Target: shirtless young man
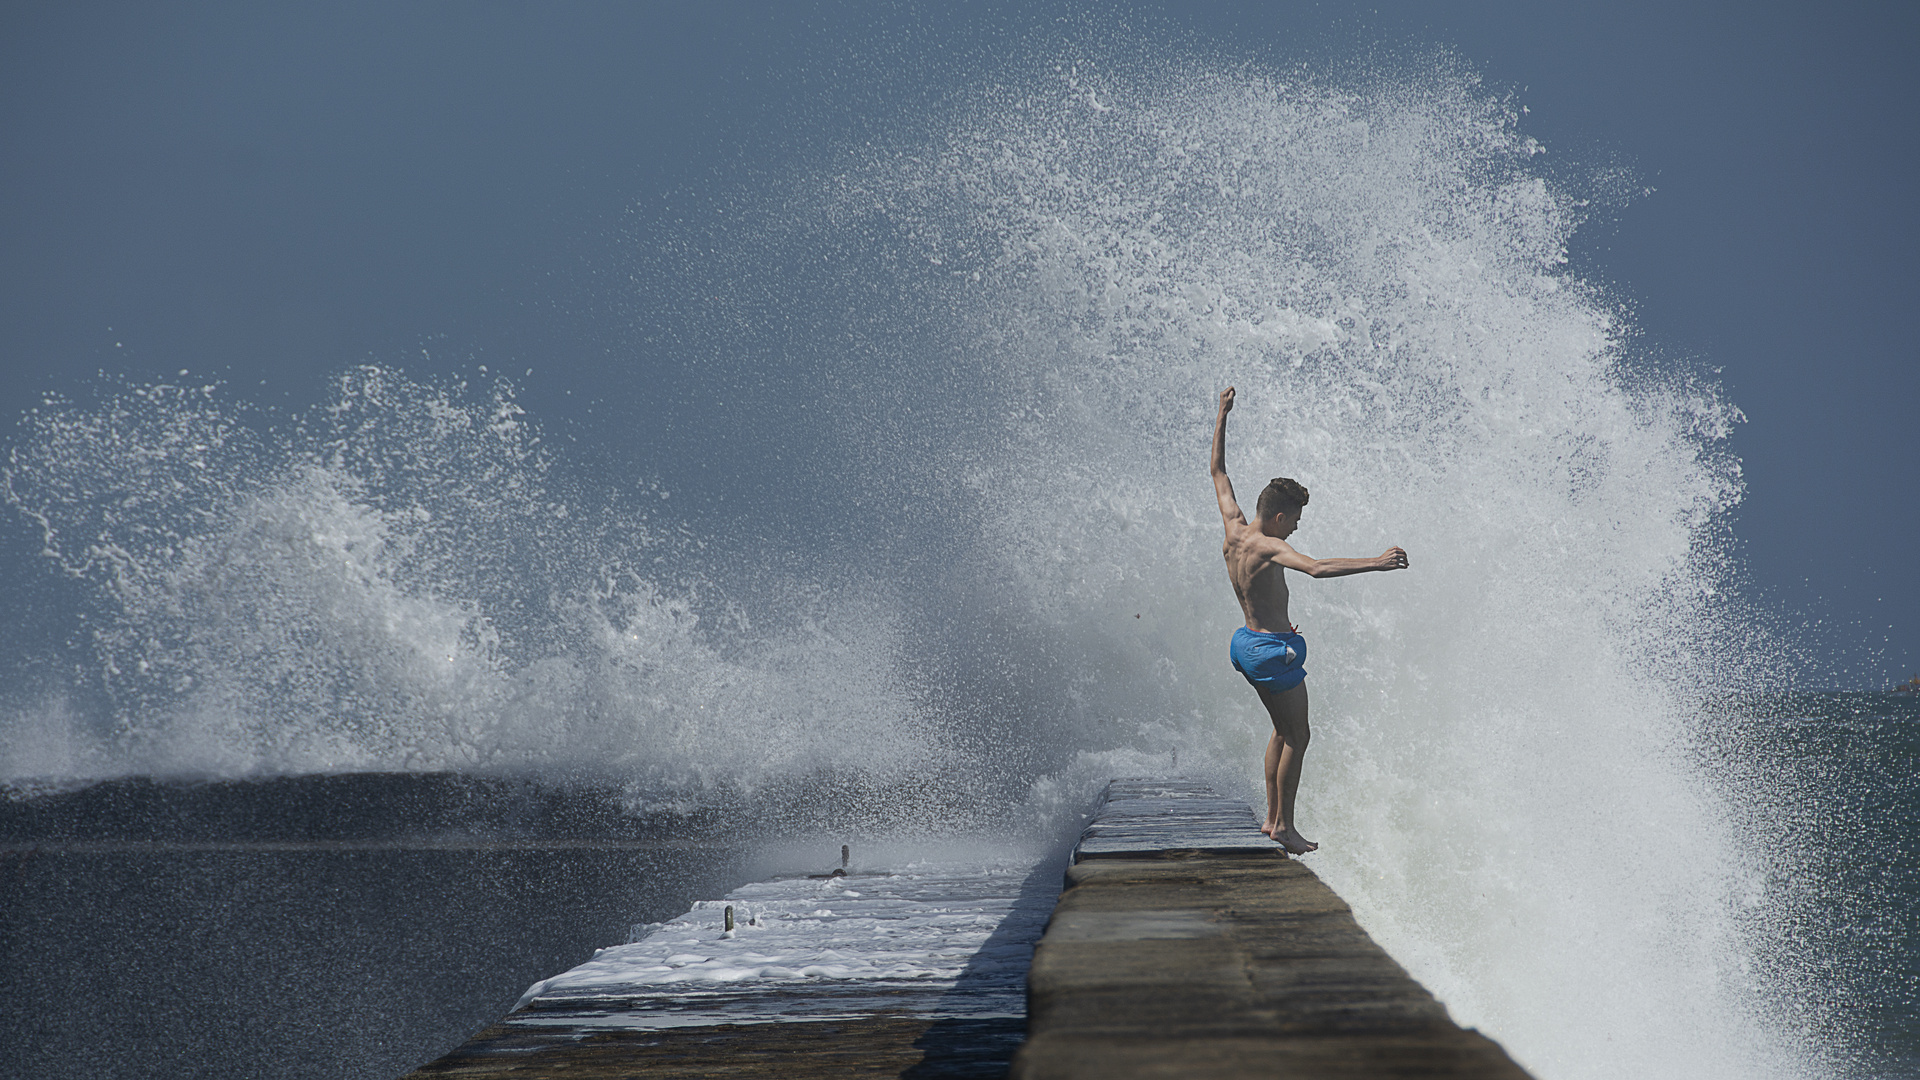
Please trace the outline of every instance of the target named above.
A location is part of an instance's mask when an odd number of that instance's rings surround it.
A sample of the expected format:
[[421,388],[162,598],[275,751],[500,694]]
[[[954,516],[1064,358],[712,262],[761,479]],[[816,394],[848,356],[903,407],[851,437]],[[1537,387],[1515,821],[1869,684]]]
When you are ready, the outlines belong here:
[[1220,394],[1211,457],[1211,472],[1225,529],[1223,551],[1231,583],[1245,615],[1245,626],[1235,631],[1230,648],[1230,660],[1255,688],[1275,727],[1264,757],[1267,811],[1262,830],[1295,855],[1318,849],[1295,830],[1294,810],[1304,752],[1309,742],[1308,697],[1304,682],[1305,641],[1288,620],[1289,591],[1283,575],[1283,567],[1319,578],[1407,568],[1409,558],[1396,546],[1377,558],[1315,559],[1293,549],[1285,540],[1297,529],[1309,493],[1292,478],[1276,478],[1261,492],[1256,506],[1257,522],[1249,524],[1236,499],[1225,466],[1225,426],[1236,392],[1230,387]]

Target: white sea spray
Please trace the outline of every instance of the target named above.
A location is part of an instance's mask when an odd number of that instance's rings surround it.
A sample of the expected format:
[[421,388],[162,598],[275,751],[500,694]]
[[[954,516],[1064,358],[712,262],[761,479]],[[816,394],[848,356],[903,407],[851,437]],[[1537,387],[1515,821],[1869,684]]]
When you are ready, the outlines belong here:
[[[1768,898],[1742,809],[1689,761],[1701,704],[1758,651],[1719,603],[1730,573],[1723,514],[1739,499],[1739,469],[1722,442],[1739,415],[1710,382],[1638,361],[1619,305],[1566,270],[1566,246],[1583,209],[1543,177],[1514,109],[1456,69],[1330,85],[1182,64],[1149,69],[1063,66],[961,106],[921,142],[884,148],[830,181],[797,220],[853,249],[887,241],[921,308],[902,317],[967,365],[972,431],[912,463],[965,498],[968,568],[954,606],[991,613],[1021,645],[1011,681],[1040,687],[1033,722],[1051,728],[1060,763],[1034,786],[1035,805],[1071,811],[1107,776],[1170,766],[1260,802],[1257,762],[1269,728],[1254,696],[1226,664],[1225,641],[1239,618],[1224,580],[1205,458],[1216,392],[1236,385],[1228,461],[1246,501],[1274,474],[1295,476],[1315,493],[1294,544],[1315,555],[1371,555],[1398,544],[1413,554],[1409,573],[1295,583],[1292,615],[1308,636],[1315,737],[1302,796],[1303,830],[1328,842],[1313,863],[1380,939],[1467,1024],[1488,1029],[1541,1076],[1753,1076],[1805,1068],[1777,987],[1755,978]],[[859,363],[914,368],[935,358],[881,345]]]
[[1411,552],[1409,572],[1295,584],[1292,614],[1307,636],[1314,726],[1300,826],[1324,845],[1312,866],[1461,1022],[1486,1029],[1540,1076],[1768,1076],[1806,1069],[1783,984],[1802,969],[1769,956],[1756,928],[1774,910],[1738,800],[1690,763],[1700,704],[1754,656],[1723,600],[1731,562],[1724,520],[1741,487],[1723,438],[1739,416],[1710,380],[1643,363],[1620,305],[1566,268],[1580,202],[1545,176],[1512,108],[1457,67],[1322,80],[1180,62],[1036,65],[772,191],[658,272],[712,304],[661,315],[658,293],[637,299],[728,388],[766,380],[756,358],[777,357],[802,397],[742,398],[742,432],[804,406],[814,469],[793,472],[856,551],[804,551],[811,576],[767,566],[764,541],[692,536],[661,510],[575,494],[507,387],[466,388],[376,367],[346,373],[331,407],[292,424],[251,425],[214,389],[128,386],[100,407],[49,406],[28,423],[8,464],[8,498],[43,534],[49,564],[87,590],[89,681],[55,706],[10,711],[4,774],[167,772],[222,775],[358,769],[592,772],[628,781],[635,805],[680,805],[778,790],[787,813],[861,804],[874,828],[1065,828],[1108,776],[1176,769],[1254,801],[1267,720],[1224,656],[1235,623],[1204,460],[1216,391],[1238,386],[1228,461],[1246,501],[1271,475],[1295,476],[1314,492],[1295,544],[1316,556]]

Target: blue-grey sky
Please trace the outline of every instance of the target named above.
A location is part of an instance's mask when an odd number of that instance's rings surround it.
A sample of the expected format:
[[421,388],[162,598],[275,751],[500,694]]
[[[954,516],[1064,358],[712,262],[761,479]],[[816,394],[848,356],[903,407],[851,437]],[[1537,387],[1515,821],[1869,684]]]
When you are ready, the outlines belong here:
[[[1920,12],[1898,4],[1768,5],[1681,2],[1556,5],[1481,3],[1099,5],[567,4],[412,3],[291,5],[12,3],[0,21],[0,409],[8,422],[49,392],[83,393],[101,370],[152,380],[189,368],[264,402],[315,401],[330,373],[366,359],[442,371],[459,364],[535,370],[520,399],[546,422],[595,423],[584,404],[687,378],[670,366],[609,372],[603,358],[633,333],[607,299],[622,242],[717,178],[791,161],[802,133],[884,124],[903,87],[953,85],[971,64],[1032,35],[1125,27],[1256,62],[1445,46],[1529,110],[1524,127],[1573,168],[1627,167],[1652,192],[1591,222],[1575,239],[1574,264],[1629,300],[1644,350],[1715,369],[1748,420],[1732,438],[1749,486],[1735,525],[1757,597],[1808,623],[1837,683],[1879,684],[1920,664],[1920,583],[1905,550],[1920,523],[1920,375],[1904,310],[1915,293],[1913,177],[1920,168]],[[679,443],[632,447],[633,459],[668,474]]]

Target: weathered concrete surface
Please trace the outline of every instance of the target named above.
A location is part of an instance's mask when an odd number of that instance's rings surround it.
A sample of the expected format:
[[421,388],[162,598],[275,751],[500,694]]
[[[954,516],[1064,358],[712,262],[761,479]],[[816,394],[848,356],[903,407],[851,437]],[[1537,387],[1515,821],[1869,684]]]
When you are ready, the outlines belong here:
[[643,928],[636,942],[601,950],[589,962],[532,986],[522,1008],[410,1076],[487,1078],[716,1077],[1004,1077],[1012,1052],[1024,1036],[1026,963],[1057,898],[1062,861],[1036,854],[947,864],[915,863],[896,870],[857,870],[843,877],[778,877],[738,888],[722,902],[704,901],[676,920]]
[[499,1024],[480,1033],[454,1052],[410,1074],[405,1080],[564,1078],[568,1080],[610,1080],[633,1077],[705,1077],[732,1080],[898,1077],[920,1080],[964,1080],[1004,1076],[1009,1055],[1022,1037],[1025,1022],[1016,1018],[943,1019],[906,1015],[861,1017],[802,1023],[735,1024],[649,1030],[604,1030],[585,1035],[571,1028],[543,1030],[523,1024]]
[[1002,1076],[1014,1045],[1012,1075],[1023,1080],[1154,1078],[1471,1078],[1525,1080],[1526,1076],[1493,1041],[1452,1024],[1444,1008],[1363,932],[1339,897],[1259,833],[1251,809],[1187,780],[1114,780],[1082,838],[1027,977],[1027,1017],[930,1015],[939,995],[905,988],[890,990],[899,1000],[836,1004],[832,987],[798,986],[759,991],[763,1016],[849,1011],[847,1016],[772,1023],[689,1023],[682,1026],[620,1027],[678,1007],[665,1001],[541,998],[408,1078],[604,1078],[650,1076],[748,1078]]
[[[1250,810],[1190,784],[1180,791],[1163,781],[1116,781],[1079,851],[1029,973],[1029,1038],[1015,1056],[1011,1075],[1019,1080],[1082,1078],[1287,1078],[1456,1077],[1523,1080],[1527,1075],[1491,1040],[1453,1024],[1443,1007],[1360,929],[1346,904],[1307,869],[1259,834]],[[1218,831],[1248,830],[1258,842],[1224,843]],[[1122,816],[1114,828],[1102,826],[1110,807]]]
[[1272,840],[1260,833],[1251,809],[1245,803],[1220,796],[1204,785],[1186,779],[1117,779],[1110,781],[1090,823],[1086,826],[1075,849],[1074,861],[1106,857],[1155,857],[1172,849],[1223,854],[1250,852],[1270,853],[1280,850]]

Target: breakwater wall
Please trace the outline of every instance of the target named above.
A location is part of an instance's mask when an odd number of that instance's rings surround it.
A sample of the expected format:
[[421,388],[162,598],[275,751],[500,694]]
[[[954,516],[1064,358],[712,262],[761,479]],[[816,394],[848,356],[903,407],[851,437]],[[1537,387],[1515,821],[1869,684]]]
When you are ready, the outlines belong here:
[[1493,1040],[1454,1024],[1444,1008],[1359,927],[1344,901],[1261,834],[1249,808],[1189,780],[1112,780],[1065,866],[1045,856],[865,869],[750,885],[531,988],[519,1009],[411,1078],[680,1076],[981,1078],[1009,1074],[1018,1080],[1109,1080],[1113,1078],[1470,1078],[1525,1080],[1527,1076]]

